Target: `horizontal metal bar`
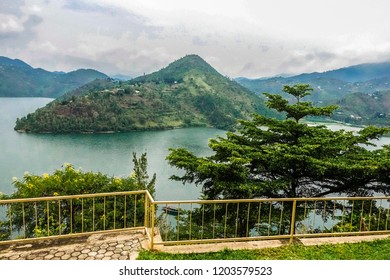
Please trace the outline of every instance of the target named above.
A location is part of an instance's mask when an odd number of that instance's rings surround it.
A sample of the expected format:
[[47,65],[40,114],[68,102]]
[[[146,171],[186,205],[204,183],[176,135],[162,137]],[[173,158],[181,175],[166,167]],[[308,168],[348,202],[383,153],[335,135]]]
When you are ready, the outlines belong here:
[[290,238],[290,237],[289,233],[288,235],[284,235],[264,236],[250,237],[246,237],[238,238],[240,237],[232,238],[207,239],[189,240],[172,241],[154,242],[155,245],[183,245],[196,244],[217,243],[229,242],[250,241],[272,240],[282,239],[286,239]]
[[323,237],[327,237],[346,236],[352,236],[369,235],[373,235],[390,234],[390,230],[382,230],[380,231],[372,231],[352,232],[342,232],[324,233],[320,233],[300,234],[295,234],[294,237],[299,238],[308,238]]
[[[172,241],[154,242],[155,245],[163,245],[167,246],[174,245],[181,245],[202,244],[213,243],[236,242],[246,242],[255,241],[270,240],[287,239],[291,237],[290,235],[276,235],[274,236],[252,237],[234,238],[208,239],[190,240]],[[346,232],[332,233],[302,234],[298,234],[294,235],[294,238],[305,238],[328,237],[334,237],[338,236],[342,237],[349,236],[375,235],[390,234],[390,230],[388,231],[380,231],[372,232],[374,231],[368,232],[370,231],[362,232]]]
[[0,204],[6,204],[17,203],[28,202],[49,201],[53,201],[69,199],[88,198],[96,197],[113,196],[130,195],[143,194],[147,194],[151,197],[148,191],[144,190],[140,190],[142,191],[132,191],[120,192],[98,193],[91,194],[75,195],[58,196],[42,197],[29,198],[17,199],[12,199],[0,200]]
[[0,200],[0,204],[5,204],[27,202],[34,202],[52,200],[61,200],[68,199],[87,198],[109,196],[131,195],[140,194],[145,194],[153,204],[177,204],[181,203],[186,204],[194,203],[199,204],[226,203],[258,202],[266,202],[299,201],[319,201],[342,200],[377,200],[382,199],[390,200],[390,196],[361,197],[340,197],[304,198],[265,198],[243,199],[236,199],[208,200],[197,200],[155,201],[151,195],[147,190],[142,190],[138,191],[113,192],[105,193],[100,193],[77,195],[56,196],[44,197],[40,197],[17,199],[10,199]]
[[231,203],[254,202],[281,202],[292,201],[290,202],[297,201],[320,201],[343,200],[374,200],[385,199],[390,200],[390,196],[378,196],[374,197],[333,197],[311,198],[275,198],[241,199],[235,199],[223,200],[225,199],[217,200],[191,200],[169,201],[155,201],[154,204],[189,204],[191,203],[196,204],[202,204],[225,203]]

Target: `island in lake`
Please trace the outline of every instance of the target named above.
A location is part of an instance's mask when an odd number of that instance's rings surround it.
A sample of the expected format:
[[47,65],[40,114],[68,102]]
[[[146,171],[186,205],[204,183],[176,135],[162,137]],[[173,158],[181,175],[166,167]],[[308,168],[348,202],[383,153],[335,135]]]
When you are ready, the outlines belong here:
[[274,114],[265,106],[264,99],[241,85],[218,72],[200,57],[196,55],[187,55],[156,72],[127,81],[118,81],[111,79],[96,80],[62,96],[47,105],[24,117],[17,119],[15,129],[19,131],[39,133],[93,133],[124,132],[138,130],[167,129],[183,127],[208,126],[223,129],[230,129],[236,125],[237,119],[250,119],[253,113],[268,115]]

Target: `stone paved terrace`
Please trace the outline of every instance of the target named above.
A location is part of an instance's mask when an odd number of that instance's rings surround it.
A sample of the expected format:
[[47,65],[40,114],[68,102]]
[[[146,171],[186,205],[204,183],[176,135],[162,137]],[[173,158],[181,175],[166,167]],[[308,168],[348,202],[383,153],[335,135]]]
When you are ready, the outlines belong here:
[[32,241],[28,243],[16,243],[9,245],[0,245],[0,260],[132,260],[136,259],[140,250],[148,247],[147,236],[140,231],[125,231],[118,233],[94,234],[87,236],[70,238],[66,238],[36,241]]

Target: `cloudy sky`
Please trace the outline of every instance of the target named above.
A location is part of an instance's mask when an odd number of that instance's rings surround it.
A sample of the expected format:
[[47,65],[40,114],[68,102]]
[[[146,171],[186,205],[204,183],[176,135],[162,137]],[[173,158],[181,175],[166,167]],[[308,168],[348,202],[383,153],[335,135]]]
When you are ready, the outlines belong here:
[[198,54],[223,74],[232,77],[260,77],[307,72],[322,71],[368,62],[390,61],[390,18],[388,14],[390,5],[388,0],[185,0],[0,0],[0,56],[22,59],[34,67],[39,67],[52,71],[69,71],[81,68],[93,68],[108,74],[121,74],[135,76],[154,71],[187,54]]

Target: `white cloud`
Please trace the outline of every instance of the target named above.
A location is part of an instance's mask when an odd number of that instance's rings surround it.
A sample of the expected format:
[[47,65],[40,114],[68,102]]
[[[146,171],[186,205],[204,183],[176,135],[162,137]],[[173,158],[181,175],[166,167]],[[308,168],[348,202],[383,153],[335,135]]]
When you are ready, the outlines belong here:
[[53,53],[57,53],[55,52],[59,51],[59,48],[55,46],[52,42],[48,41],[42,42],[35,42],[37,41],[30,43],[29,46],[30,50],[36,52]]
[[0,34],[12,33],[16,32],[20,32],[24,30],[23,26],[23,22],[15,16],[13,15],[1,14],[0,12]]
[[38,5],[35,4],[28,7],[28,8],[31,12],[36,13],[40,13],[42,11],[42,7]]
[[130,1],[116,0],[31,0],[23,2],[19,0],[1,0],[5,13],[0,15],[0,36],[6,33],[14,36],[1,36],[0,53],[20,58],[49,70],[72,70],[78,67],[95,67],[104,72],[137,75],[157,70],[173,60],[190,53],[197,53],[222,73],[233,77],[238,76],[256,77],[287,73],[322,71],[359,63],[390,59],[390,34],[388,30],[390,22],[387,12],[390,5],[387,0],[329,0],[325,1],[299,0],[243,0],[239,1],[221,0],[201,0],[193,1],[171,0],[134,0]]

